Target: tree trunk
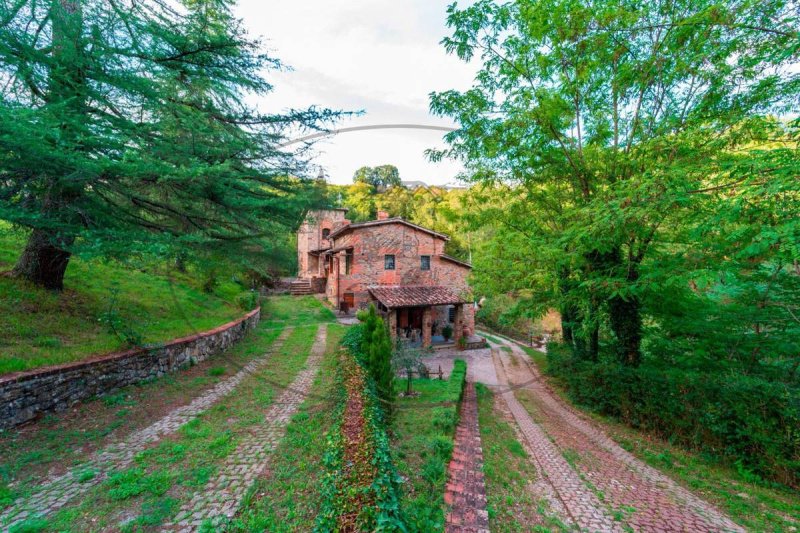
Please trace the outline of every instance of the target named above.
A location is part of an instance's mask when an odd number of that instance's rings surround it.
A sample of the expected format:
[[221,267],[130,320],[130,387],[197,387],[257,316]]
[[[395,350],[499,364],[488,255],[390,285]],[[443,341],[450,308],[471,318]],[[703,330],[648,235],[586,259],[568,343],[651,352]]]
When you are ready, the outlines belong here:
[[72,243],[73,239],[59,237],[41,229],[36,229],[31,234],[25,248],[11,274],[25,279],[35,284],[51,290],[62,290],[64,277],[71,253],[65,249]]
[[[617,338],[618,344],[618,351],[621,362],[626,365],[636,367],[641,363],[641,353],[640,349],[642,333],[641,303],[637,296],[629,295],[626,300],[620,296],[612,297],[609,302],[610,325]],[[633,284],[638,278],[638,269],[634,266],[630,266],[627,281]]]

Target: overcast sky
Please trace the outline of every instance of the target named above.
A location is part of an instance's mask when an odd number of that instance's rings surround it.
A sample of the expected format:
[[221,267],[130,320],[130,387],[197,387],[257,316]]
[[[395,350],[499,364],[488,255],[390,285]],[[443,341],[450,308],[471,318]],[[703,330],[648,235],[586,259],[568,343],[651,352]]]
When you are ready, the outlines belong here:
[[[287,1],[239,0],[238,13],[254,36],[260,36],[277,57],[293,68],[290,72],[269,74],[276,89],[263,104],[271,111],[315,105],[346,110],[363,110],[365,115],[342,121],[339,127],[391,123],[412,123],[448,126],[452,123],[428,114],[428,94],[432,91],[469,88],[474,75],[474,68],[445,53],[439,42],[448,32],[446,25],[446,7],[452,0],[303,0]],[[422,180],[432,184],[452,183],[461,166],[453,162],[429,163],[423,153],[427,148],[444,146],[441,131],[388,130],[346,133],[318,143],[315,163],[323,167],[332,183],[350,183],[355,170],[363,165],[395,164],[403,180]]]

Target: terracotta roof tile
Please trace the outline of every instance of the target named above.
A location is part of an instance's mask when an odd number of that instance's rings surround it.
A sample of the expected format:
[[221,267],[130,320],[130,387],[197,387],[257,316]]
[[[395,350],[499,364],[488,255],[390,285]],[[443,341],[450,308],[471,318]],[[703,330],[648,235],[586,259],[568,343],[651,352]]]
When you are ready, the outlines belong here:
[[470,302],[466,294],[462,295],[457,288],[442,286],[372,286],[367,289],[378,301],[388,308],[429,306],[436,305],[449,305]]
[[451,240],[448,236],[444,234],[436,232],[430,229],[410,222],[400,217],[393,217],[395,218],[382,219],[356,223],[347,224],[338,228],[331,232],[329,236],[330,239],[334,239],[342,234],[363,228],[389,224],[401,224],[424,232],[446,241]]

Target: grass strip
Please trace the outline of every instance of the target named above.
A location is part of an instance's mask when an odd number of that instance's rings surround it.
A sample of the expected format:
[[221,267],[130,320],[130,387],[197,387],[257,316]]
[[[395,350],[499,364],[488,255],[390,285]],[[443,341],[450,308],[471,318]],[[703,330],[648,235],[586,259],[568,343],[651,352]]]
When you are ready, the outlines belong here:
[[227,528],[230,532],[280,532],[309,531],[313,529],[322,498],[319,487],[326,472],[322,460],[326,449],[327,437],[336,422],[336,353],[345,328],[339,325],[328,325],[328,335],[325,355],[319,372],[309,395],[287,427],[286,435],[274,453],[265,476],[259,479],[248,495],[242,509]]

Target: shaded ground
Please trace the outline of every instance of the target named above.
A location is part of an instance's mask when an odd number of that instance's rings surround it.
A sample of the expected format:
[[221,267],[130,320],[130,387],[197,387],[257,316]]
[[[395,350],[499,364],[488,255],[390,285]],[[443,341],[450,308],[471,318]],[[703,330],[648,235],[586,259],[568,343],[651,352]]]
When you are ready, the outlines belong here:
[[[124,265],[111,261],[89,261],[73,258],[66,273],[64,292],[56,293],[39,288],[20,280],[0,275],[0,375],[83,359],[129,347],[128,339],[141,343],[161,342],[214,328],[241,316],[245,312],[236,305],[236,297],[246,289],[226,278],[204,288],[208,276],[199,272],[181,273],[169,270],[164,263],[133,263]],[[11,269],[24,245],[23,235],[0,222],[0,273]]]

